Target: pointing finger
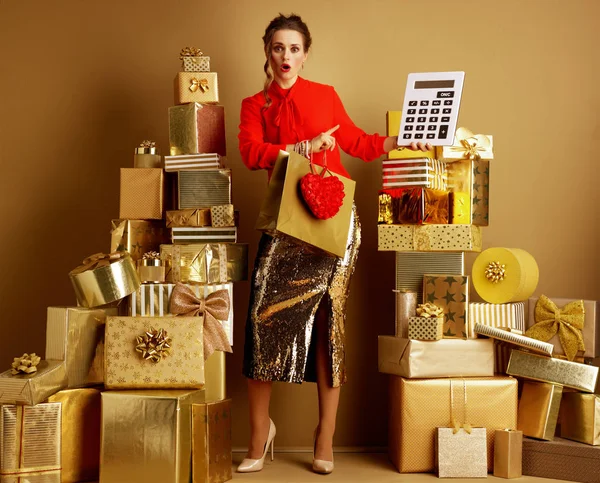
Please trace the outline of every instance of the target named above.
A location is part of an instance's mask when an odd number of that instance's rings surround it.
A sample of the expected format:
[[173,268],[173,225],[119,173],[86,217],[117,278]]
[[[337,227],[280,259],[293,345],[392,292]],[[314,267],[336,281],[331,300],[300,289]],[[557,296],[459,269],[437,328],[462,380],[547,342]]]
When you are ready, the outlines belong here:
[[325,134],[330,135],[334,132],[340,127],[339,124],[337,125],[325,132]]

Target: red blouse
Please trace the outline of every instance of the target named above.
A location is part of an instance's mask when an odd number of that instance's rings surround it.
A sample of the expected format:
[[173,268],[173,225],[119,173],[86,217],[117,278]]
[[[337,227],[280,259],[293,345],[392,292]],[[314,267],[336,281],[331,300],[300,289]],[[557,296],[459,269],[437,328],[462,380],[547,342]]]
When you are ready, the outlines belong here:
[[[268,108],[264,109],[265,99],[262,91],[242,101],[240,131],[238,136],[239,146],[243,161],[249,169],[267,169],[270,176],[278,154],[280,150],[286,150],[286,145],[293,144],[303,140],[309,140],[339,124],[339,129],[332,134],[337,139],[334,151],[327,151],[327,165],[334,173],[350,177],[341,162],[339,148],[350,155],[370,162],[384,154],[383,146],[385,137],[377,134],[368,135],[355,125],[347,114],[339,97],[332,86],[316,83],[299,77],[290,89],[283,89],[274,81],[269,89],[269,95],[273,102]],[[322,166],[323,152],[313,154],[313,161]]]

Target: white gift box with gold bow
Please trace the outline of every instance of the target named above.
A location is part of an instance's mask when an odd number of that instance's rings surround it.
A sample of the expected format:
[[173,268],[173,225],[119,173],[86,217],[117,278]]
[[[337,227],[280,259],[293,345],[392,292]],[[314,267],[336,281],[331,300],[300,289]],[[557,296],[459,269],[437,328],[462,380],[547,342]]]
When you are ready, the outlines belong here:
[[436,152],[436,159],[447,162],[451,162],[465,159],[478,160],[490,160],[494,158],[493,153],[493,137],[490,135],[474,134],[468,129],[460,126],[456,131],[454,141],[451,146],[438,146],[435,148]]
[[175,104],[182,104],[196,102],[203,104],[219,103],[218,80],[217,72],[179,72],[175,80]]

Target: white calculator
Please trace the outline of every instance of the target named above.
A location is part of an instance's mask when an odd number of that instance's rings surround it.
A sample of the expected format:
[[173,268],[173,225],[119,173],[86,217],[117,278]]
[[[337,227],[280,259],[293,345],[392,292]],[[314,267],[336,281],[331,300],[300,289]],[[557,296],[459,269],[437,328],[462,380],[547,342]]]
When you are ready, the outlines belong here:
[[426,142],[436,146],[447,146],[453,143],[456,128],[465,72],[434,72],[432,73],[409,73],[406,89],[398,138],[398,144],[402,146],[415,142]]

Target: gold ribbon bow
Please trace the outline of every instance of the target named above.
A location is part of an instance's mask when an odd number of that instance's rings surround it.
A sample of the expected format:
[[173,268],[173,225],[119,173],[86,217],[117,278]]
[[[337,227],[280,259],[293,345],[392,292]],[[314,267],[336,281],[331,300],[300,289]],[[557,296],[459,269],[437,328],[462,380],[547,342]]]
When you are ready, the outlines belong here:
[[560,309],[554,302],[544,295],[541,295],[536,304],[534,314],[536,323],[531,328],[526,331],[525,335],[545,342],[549,340],[558,333],[560,342],[566,356],[569,361],[574,361],[578,351],[585,351],[585,346],[582,333],[585,320],[585,310],[583,300],[571,302]]
[[37,366],[40,362],[41,358],[34,353],[29,354],[25,353],[20,357],[15,357],[12,364],[11,375],[24,374],[31,374],[37,371]]
[[149,360],[154,363],[159,363],[162,359],[167,357],[170,353],[172,339],[168,336],[167,331],[161,328],[157,330],[153,328],[141,335],[136,337],[136,345],[135,350],[140,353],[145,360]]
[[471,424],[467,422],[468,417],[467,410],[467,392],[466,381],[462,379],[463,390],[464,406],[464,421],[462,425],[461,425],[456,418],[456,412],[454,404],[454,386],[453,384],[454,380],[450,378],[450,386],[451,422],[453,429],[453,434],[456,434],[461,428],[465,430],[468,434],[471,434],[472,430]]
[[184,57],[195,57],[202,56],[203,52],[199,49],[195,47],[184,47],[180,52],[180,60],[183,60]]
[[492,147],[492,143],[488,136],[480,134],[476,135],[466,128],[461,127],[456,130],[454,144],[446,148],[451,152],[461,153],[463,159],[477,160],[481,159],[481,152],[484,152],[488,150]]
[[107,266],[114,262],[119,260],[124,257],[129,256],[127,252],[121,251],[117,251],[109,254],[98,253],[84,259],[81,265],[70,272],[74,275],[82,273],[88,270],[92,270],[103,266]]
[[155,145],[155,141],[148,140],[144,140],[140,143],[140,147],[145,148],[155,148],[156,144]]
[[142,258],[144,259],[151,260],[155,260],[160,259],[160,255],[158,252],[154,251],[150,251],[143,254]]
[[204,93],[209,90],[209,83],[207,79],[205,78],[199,79],[193,78],[190,80],[190,84],[189,89],[192,92],[196,92],[199,88],[203,94]]
[[206,360],[215,350],[227,352],[232,352],[228,337],[219,320],[227,320],[229,316],[230,306],[229,292],[225,289],[216,291],[210,294],[204,299],[198,298],[188,286],[178,282],[175,286],[172,293],[170,301],[170,313],[182,316],[204,316],[203,333],[204,331],[204,359]]
[[418,304],[416,310],[416,314],[418,317],[431,318],[438,318],[443,316],[444,314],[443,308],[440,307],[432,303],[427,303],[423,304]]

